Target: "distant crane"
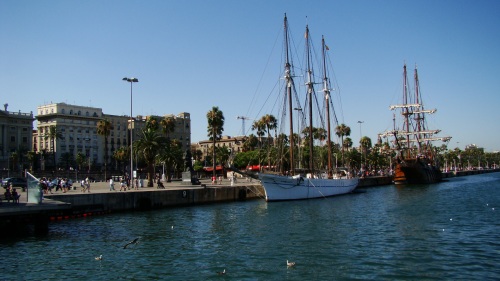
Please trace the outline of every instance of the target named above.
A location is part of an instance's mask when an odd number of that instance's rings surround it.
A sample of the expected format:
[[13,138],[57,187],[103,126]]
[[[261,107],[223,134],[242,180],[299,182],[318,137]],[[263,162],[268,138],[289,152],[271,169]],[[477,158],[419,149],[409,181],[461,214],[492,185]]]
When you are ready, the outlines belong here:
[[249,120],[250,118],[243,116],[237,116],[237,119],[241,119],[242,121],[242,136],[245,136],[246,135],[245,126],[245,120]]

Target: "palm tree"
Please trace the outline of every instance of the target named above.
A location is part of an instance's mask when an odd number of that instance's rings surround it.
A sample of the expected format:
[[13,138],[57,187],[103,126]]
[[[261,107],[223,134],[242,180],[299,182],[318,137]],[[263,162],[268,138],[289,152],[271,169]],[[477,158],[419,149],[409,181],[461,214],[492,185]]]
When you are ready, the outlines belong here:
[[[86,162],[86,158],[85,154],[81,153],[83,152],[78,152],[76,156],[76,157],[77,171],[79,171],[81,170],[81,166]],[[77,175],[77,180],[78,178],[78,173]]]
[[150,128],[145,128],[142,132],[141,138],[134,143],[134,150],[146,161],[147,167],[148,187],[153,187],[154,183],[154,168],[156,157],[161,153],[164,148],[166,143],[166,139],[162,136],[157,133],[157,131]]
[[[262,138],[265,134],[265,130],[266,128],[262,118],[261,119],[254,121],[251,128],[252,130],[256,130],[256,133],[258,137],[258,144],[259,150],[261,149],[262,145]],[[261,159],[260,155],[261,155],[259,152],[258,164],[260,168],[261,163]]]
[[249,136],[244,139],[243,147],[242,148],[243,152],[247,152],[255,149],[256,148],[258,144],[258,140],[256,136],[252,134],[249,135]]
[[212,160],[213,170],[213,177],[216,177],[216,148],[215,150],[216,141],[221,139],[223,130],[224,123],[224,119],[223,112],[219,110],[218,106],[214,106],[207,114],[208,128],[207,126],[208,136],[211,141],[212,139],[213,151],[213,156]]
[[[343,124],[338,125],[335,130],[337,136],[341,137],[341,143],[344,144],[344,136],[350,136],[351,131],[350,127],[349,127],[342,123]],[[342,163],[344,166],[344,145],[342,145]]]
[[270,137],[270,131],[276,129],[277,127],[277,119],[272,115],[267,114],[261,118],[261,120],[264,125],[267,132],[268,139],[268,143],[269,145]]
[[170,132],[174,132],[176,123],[175,124],[175,119],[171,116],[166,116],[161,120],[160,121],[160,126],[162,130],[166,137],[166,149],[165,154],[162,158],[167,159],[166,163],[167,169],[167,182],[171,182],[171,172],[170,174],[172,161],[169,159],[172,159],[172,144],[170,140]]
[[271,148],[270,142],[271,138],[270,137],[270,131],[276,129],[277,127],[277,119],[272,115],[267,114],[261,118],[262,125],[263,123],[265,127],[267,132],[267,142],[268,140],[267,148],[268,156],[267,154],[268,162],[268,168],[269,170],[271,166],[270,159],[270,146]]
[[103,119],[98,121],[97,126],[97,134],[104,136],[105,142],[104,164],[105,181],[106,179],[107,181],[107,173],[108,153],[108,138],[110,134],[113,129],[113,125],[110,121],[106,119]]
[[62,139],[63,137],[62,133],[58,131],[56,126],[55,125],[51,125],[50,127],[49,125],[49,131],[45,134],[44,138],[45,140],[49,139],[51,143],[51,151],[53,154],[53,160],[54,168],[58,167],[57,166],[56,164],[55,145],[55,140],[58,139]]
[[171,116],[166,116],[160,121],[160,125],[168,140],[170,137],[170,133],[173,132],[174,132],[176,123],[175,124],[175,119]]
[[[11,164],[13,168],[10,170],[16,171],[18,170],[17,166],[19,159],[19,155],[17,151],[15,151],[11,153],[9,157],[10,159],[10,164]],[[10,167],[7,168],[10,169]]]
[[30,165],[30,172],[33,172],[33,164],[35,161],[36,157],[36,153],[34,151],[30,151],[26,153],[28,154],[26,155]]
[[[362,156],[365,155],[365,163],[366,161],[366,157],[368,149],[370,149],[372,146],[372,142],[370,138],[366,136],[363,136],[360,140],[361,154]],[[361,164],[362,166],[362,163]]]
[[320,145],[326,139],[327,135],[327,131],[323,128],[314,128],[313,131],[313,138],[318,140],[320,141]]
[[[347,137],[343,142],[342,149],[347,148],[348,150],[349,151],[353,144],[353,142],[351,138]],[[351,164],[352,157],[348,157],[349,162],[348,160],[349,165],[348,165],[350,168],[350,162]]]
[[[114,151],[113,156],[113,157],[118,163],[123,165],[123,167],[124,167],[123,163],[127,160],[129,159],[129,148],[127,147],[121,147]],[[122,173],[125,174],[125,171]]]

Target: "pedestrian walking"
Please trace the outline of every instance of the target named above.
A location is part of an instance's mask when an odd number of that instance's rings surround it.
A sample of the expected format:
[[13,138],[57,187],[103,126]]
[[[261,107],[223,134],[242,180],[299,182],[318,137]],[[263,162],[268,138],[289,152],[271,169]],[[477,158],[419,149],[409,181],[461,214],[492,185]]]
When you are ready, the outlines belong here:
[[88,176],[85,180],[85,187],[87,192],[90,193],[90,180]]
[[115,191],[113,178],[110,178],[109,184],[110,186],[110,191]]
[[121,182],[120,187],[120,191],[126,191],[127,189],[126,185],[126,181],[124,178]]

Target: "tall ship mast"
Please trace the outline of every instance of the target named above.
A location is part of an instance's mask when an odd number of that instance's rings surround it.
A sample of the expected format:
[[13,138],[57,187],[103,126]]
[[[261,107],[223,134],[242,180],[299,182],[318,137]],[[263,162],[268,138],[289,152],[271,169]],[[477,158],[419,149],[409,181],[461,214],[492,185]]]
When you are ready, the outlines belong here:
[[[290,63],[288,22],[285,14],[284,21],[284,35],[285,47],[284,57],[285,64],[283,76],[286,84],[285,91],[286,102],[283,103],[289,108],[283,112],[287,112],[289,125],[289,151],[288,153],[290,170],[280,174],[259,172],[259,178],[265,190],[266,196],[266,201],[276,201],[320,198],[349,193],[353,191],[357,186],[359,182],[359,178],[350,176],[348,173],[343,176],[339,176],[333,177],[331,165],[331,150],[329,155],[327,173],[322,173],[314,167],[313,152],[313,147],[314,143],[313,138],[313,103],[314,97],[313,76],[311,68],[311,46],[308,26],[306,26],[306,31],[305,35],[306,41],[307,63],[306,85],[307,105],[303,107],[296,102],[296,108],[304,108],[308,111],[308,145],[310,158],[308,164],[308,172],[305,176],[295,169],[293,148],[294,144],[293,118],[294,102],[292,95],[295,91],[292,67],[294,63]],[[324,97],[328,103],[330,99],[330,95],[328,79],[325,72],[323,79],[323,87]],[[323,68],[326,68],[325,64],[326,46],[323,38],[322,42]],[[330,145],[330,130],[328,130],[328,145]],[[327,116],[330,110],[327,106]],[[320,117],[321,120],[326,117]]]
[[403,93],[402,104],[390,106],[390,110],[399,112],[400,121],[402,122],[401,127],[398,127],[396,115],[394,113],[393,124],[393,130],[382,133],[378,136],[392,138],[392,146],[397,151],[396,162],[394,172],[394,184],[423,184],[436,183],[442,181],[442,173],[440,169],[440,164],[436,155],[436,147],[432,144],[437,141],[447,142],[452,138],[439,136],[440,130],[436,129],[429,129],[426,121],[427,115],[433,114],[438,110],[434,109],[429,110],[425,108],[421,95],[417,68],[415,66],[414,77],[414,92],[410,93],[406,64],[404,64],[403,71]]

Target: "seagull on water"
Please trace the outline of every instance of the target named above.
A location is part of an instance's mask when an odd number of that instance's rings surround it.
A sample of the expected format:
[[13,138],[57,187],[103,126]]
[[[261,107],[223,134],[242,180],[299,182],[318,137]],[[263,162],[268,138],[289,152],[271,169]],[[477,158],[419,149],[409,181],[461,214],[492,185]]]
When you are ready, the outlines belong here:
[[225,275],[226,274],[226,270],[225,269],[221,272],[217,272],[218,275]]
[[138,242],[139,238],[135,238],[135,239],[129,242],[122,247],[125,249],[130,245],[133,244],[135,245],[139,243]]
[[98,261],[102,260],[102,255],[101,255],[97,257],[95,257],[95,260],[99,260]]
[[287,260],[287,267],[292,267],[296,265],[296,264],[297,263],[293,262]]

